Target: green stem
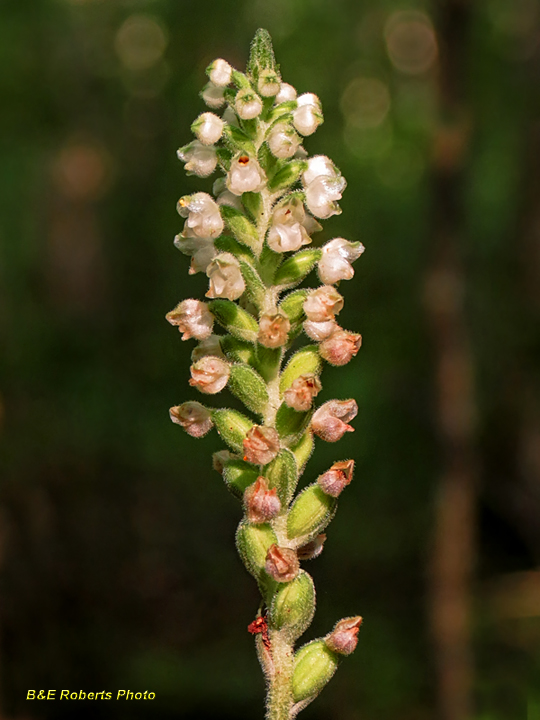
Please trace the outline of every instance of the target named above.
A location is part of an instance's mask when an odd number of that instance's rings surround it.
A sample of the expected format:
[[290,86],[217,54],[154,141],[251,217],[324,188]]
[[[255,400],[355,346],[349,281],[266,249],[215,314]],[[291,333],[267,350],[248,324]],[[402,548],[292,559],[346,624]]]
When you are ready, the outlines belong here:
[[266,720],[290,720],[293,703],[292,688],[292,678],[294,658],[294,652],[292,646],[283,636],[282,632],[270,630],[270,639],[274,670],[270,679],[267,698],[267,709]]

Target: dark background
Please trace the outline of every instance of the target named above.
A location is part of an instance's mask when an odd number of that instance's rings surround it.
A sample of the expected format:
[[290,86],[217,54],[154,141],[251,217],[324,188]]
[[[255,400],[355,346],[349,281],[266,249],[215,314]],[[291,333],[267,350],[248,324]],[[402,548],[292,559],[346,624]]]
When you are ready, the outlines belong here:
[[[363,333],[364,347],[350,366],[325,369],[321,398],[355,397],[360,407],[355,431],[335,446],[320,443],[304,477],[310,481],[335,459],[355,457],[358,472],[343,496],[322,557],[310,565],[319,595],[316,617],[306,639],[326,633],[339,617],[360,613],[366,618],[357,650],[303,717],[315,720],[539,720],[540,712],[540,5],[534,0],[451,1],[323,0],[2,0],[0,7],[0,600],[0,710],[4,718],[262,718],[263,682],[246,626],[255,616],[259,594],[235,553],[233,537],[241,511],[211,467],[210,454],[221,447],[215,434],[197,442],[168,421],[168,407],[197,396],[187,385],[191,343],[183,343],[163,317],[182,297],[203,295],[207,279],[187,276],[188,261],[171,244],[182,223],[174,208],[181,194],[211,188],[212,179],[186,178],[174,151],[190,139],[189,123],[205,108],[198,96],[208,62],[220,56],[243,69],[251,38],[259,25],[271,31],[284,80],[322,99],[326,123],[304,143],[310,153],[330,155],[348,180],[341,215],[326,221],[319,242],[340,236],[366,244],[353,281],[341,286],[346,302],[341,324]],[[26,703],[28,688],[85,691],[150,690],[158,695],[153,703]]]

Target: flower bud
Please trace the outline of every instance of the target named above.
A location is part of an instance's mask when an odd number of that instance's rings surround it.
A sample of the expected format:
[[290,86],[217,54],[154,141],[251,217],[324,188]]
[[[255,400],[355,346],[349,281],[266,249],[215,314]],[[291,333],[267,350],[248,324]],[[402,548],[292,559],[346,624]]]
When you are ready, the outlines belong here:
[[174,242],[175,247],[185,254],[191,256],[191,261],[189,274],[195,274],[198,272],[205,272],[208,266],[216,254],[213,238],[203,238],[196,236],[190,228],[186,228],[183,233],[176,236]]
[[296,552],[288,548],[280,547],[276,544],[272,544],[268,550],[265,565],[265,570],[276,582],[285,583],[292,581],[298,574],[300,567]]
[[178,406],[170,408],[170,417],[173,422],[180,425],[189,435],[196,438],[200,438],[206,435],[213,426],[210,411],[197,401],[189,401]]
[[338,667],[338,656],[326,646],[324,640],[319,639],[306,644],[296,652],[295,656],[293,676],[292,680],[293,700],[297,703],[316,696],[332,677]]
[[217,409],[212,412],[212,417],[218,433],[227,444],[235,451],[242,452],[244,440],[253,426],[253,421],[248,418],[237,411],[227,408],[225,409]]
[[237,93],[235,101],[235,109],[240,118],[244,120],[248,120],[257,117],[261,113],[263,106],[262,100],[256,93],[249,89],[242,89]]
[[259,74],[257,85],[258,91],[262,97],[269,97],[276,96],[280,89],[281,82],[279,77],[275,71],[269,68],[262,70]]
[[277,494],[276,488],[269,489],[266,481],[264,477],[258,477],[255,483],[247,488],[244,494],[244,503],[246,510],[248,522],[258,524],[267,522],[277,516],[281,509],[281,503]]
[[284,315],[279,313],[271,315],[269,314],[262,315],[259,322],[259,332],[257,340],[262,345],[268,348],[275,348],[280,347],[286,344],[291,325],[289,319]]
[[224,91],[224,87],[219,86],[210,81],[203,89],[201,96],[206,105],[213,109],[221,108],[225,104]]
[[361,334],[353,334],[339,328],[334,332],[320,344],[319,349],[321,356],[330,364],[336,366],[341,366],[347,364],[358,352],[361,346],[362,338]]
[[355,650],[358,640],[357,636],[363,620],[361,616],[356,616],[343,619],[337,622],[333,630],[324,640],[327,648],[336,653],[343,655],[350,655]]
[[177,208],[179,213],[182,217],[187,217],[186,226],[193,232],[195,236],[202,238],[217,238],[223,231],[224,225],[218,205],[207,193],[201,192],[186,196],[179,199]]
[[270,609],[270,615],[272,626],[278,630],[285,630],[288,639],[294,641],[306,630],[313,618],[315,607],[315,590],[313,582],[309,574],[304,571],[300,570],[297,576],[290,583],[280,585],[274,597]]
[[326,527],[334,516],[337,505],[336,500],[324,493],[317,484],[312,484],[299,493],[291,507],[287,519],[287,536],[291,539],[301,538],[312,539]]
[[220,337],[213,334],[201,341],[193,350],[191,354],[191,361],[196,362],[206,356],[212,356],[224,359],[226,358],[222,350],[221,345]]
[[297,131],[304,136],[308,136],[314,133],[317,128],[323,121],[320,102],[317,96],[313,94],[307,93],[297,97],[298,108],[293,113],[293,124]]
[[253,464],[260,465],[266,465],[272,461],[277,455],[280,449],[279,440],[279,435],[275,429],[265,426],[260,426],[254,425],[249,431],[243,442],[244,460]]
[[179,331],[183,333],[182,340],[187,340],[192,337],[198,340],[203,340],[211,336],[214,319],[205,303],[195,299],[187,299],[178,304],[175,308],[166,315],[166,319],[173,325],[178,326]]
[[201,392],[208,394],[215,394],[219,392],[226,386],[229,379],[230,371],[230,367],[228,363],[220,359],[213,356],[205,356],[191,366],[190,370],[192,378],[189,382],[190,385],[195,387]]
[[328,337],[334,332],[339,329],[339,327],[335,320],[330,320],[323,322],[315,322],[307,320],[303,324],[304,331],[308,337],[318,342],[322,341]]
[[234,300],[240,297],[245,292],[245,283],[240,270],[240,266],[238,261],[231,253],[221,253],[211,261],[206,271],[206,273],[210,281],[210,286],[206,296],[210,298],[222,298]]
[[341,214],[341,210],[335,201],[341,199],[344,190],[346,186],[346,181],[343,176],[331,177],[320,175],[315,178],[306,188],[305,193],[307,207],[314,216],[325,220],[333,215]]
[[232,161],[227,178],[227,187],[233,194],[239,196],[246,192],[257,192],[261,189],[265,182],[265,176],[256,158],[250,156],[246,154],[241,154]]
[[254,525],[243,522],[239,525],[236,537],[237,548],[242,559],[247,569],[258,581],[262,585],[267,587],[273,584],[270,578],[264,573],[267,555],[269,548],[277,542],[276,536],[270,525],[266,524]]
[[212,468],[222,475],[226,465],[229,461],[238,457],[234,454],[227,450],[222,450],[213,453],[212,458]]
[[266,139],[268,145],[273,155],[278,158],[283,159],[292,157],[296,152],[302,140],[293,129],[285,123],[277,123],[270,131]]
[[230,64],[223,59],[220,58],[213,61],[206,70],[206,72],[211,82],[216,86],[221,87],[225,87],[231,82],[232,68]]
[[314,290],[309,294],[304,302],[303,308],[308,320],[319,323],[331,320],[340,312],[344,305],[344,299],[337,290],[331,285],[324,285]]
[[215,147],[202,144],[199,140],[195,140],[177,151],[178,158],[185,163],[185,169],[189,176],[193,174],[203,178],[207,177],[213,173],[217,165],[217,156]]
[[287,83],[282,83],[278,92],[275,99],[276,104],[280,104],[284,102],[296,100],[297,96],[297,92],[295,88],[291,85]]
[[354,460],[342,461],[333,464],[330,469],[317,478],[318,484],[325,494],[329,495],[335,498],[339,496],[345,487],[351,482],[354,468]]
[[349,280],[355,275],[351,263],[358,259],[365,249],[361,243],[352,243],[342,238],[336,238],[327,243],[322,250],[322,257],[318,265],[318,273],[321,281],[327,284],[332,284],[342,280]]
[[317,558],[322,552],[324,544],[327,538],[326,534],[322,533],[313,538],[313,540],[298,548],[297,553],[299,560],[309,560]]
[[316,397],[322,388],[319,378],[315,375],[311,373],[299,376],[284,393],[284,400],[287,406],[299,412],[305,412],[311,409],[313,398]]
[[191,127],[192,130],[197,137],[199,141],[205,145],[212,145],[218,141],[222,135],[224,124],[223,120],[213,113],[207,112],[200,115],[193,123]]
[[337,442],[347,432],[353,432],[354,428],[347,424],[351,420],[355,417],[358,411],[357,402],[353,399],[342,401],[332,400],[325,403],[314,413],[311,424],[312,429],[315,434],[322,439],[328,442]]

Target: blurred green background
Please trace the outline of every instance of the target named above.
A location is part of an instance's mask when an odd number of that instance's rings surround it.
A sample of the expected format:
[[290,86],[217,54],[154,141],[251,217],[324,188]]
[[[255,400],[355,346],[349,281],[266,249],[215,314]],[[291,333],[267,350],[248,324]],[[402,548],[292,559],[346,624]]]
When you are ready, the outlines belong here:
[[[2,0],[0,6],[0,621],[0,713],[4,718],[262,718],[263,683],[247,626],[255,616],[259,593],[234,552],[233,536],[241,511],[211,467],[210,453],[222,447],[215,434],[197,442],[169,422],[168,407],[197,396],[188,386],[190,349],[163,317],[184,296],[203,296],[207,279],[187,274],[188,261],[171,244],[183,225],[174,208],[181,194],[211,188],[212,179],[186,178],[174,151],[190,140],[189,124],[204,107],[198,96],[208,62],[220,56],[243,69],[252,36],[260,25],[271,31],[284,80],[322,99],[326,123],[304,143],[310,154],[329,154],[348,180],[341,215],[326,221],[317,242],[340,236],[366,244],[354,281],[340,287],[346,299],[341,325],[362,332],[365,346],[350,366],[325,369],[321,399],[355,397],[360,405],[355,430],[336,446],[319,444],[305,476],[309,482],[335,459],[354,457],[357,477],[344,495],[322,557],[310,565],[318,592],[318,611],[306,639],[326,633],[339,617],[360,613],[366,618],[357,650],[303,717],[314,720],[540,720],[540,4],[534,0],[440,0],[436,2],[373,0]],[[26,702],[27,689],[148,690],[158,694],[154,702]]]

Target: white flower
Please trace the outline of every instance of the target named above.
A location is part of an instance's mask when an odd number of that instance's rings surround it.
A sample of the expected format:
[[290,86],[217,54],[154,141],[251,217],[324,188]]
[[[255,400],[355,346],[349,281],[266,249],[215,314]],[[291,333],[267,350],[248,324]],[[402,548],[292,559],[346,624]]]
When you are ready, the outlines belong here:
[[225,87],[231,82],[232,68],[228,62],[220,58],[213,61],[209,66],[206,71],[212,83],[217,86],[221,87]]
[[261,96],[265,97],[269,97],[277,95],[280,89],[280,78],[273,70],[267,69],[263,69],[260,74],[257,83],[257,89]]
[[179,159],[186,163],[185,168],[188,174],[194,174],[200,177],[206,177],[213,173],[217,164],[217,156],[215,148],[211,146],[204,145],[196,140],[176,151]]
[[222,253],[215,257],[207,268],[206,273],[210,281],[210,286],[206,296],[210,298],[225,298],[231,300],[237,299],[242,295],[245,290],[245,283],[240,270],[240,266],[238,261],[231,253]]
[[262,345],[268,348],[275,348],[280,347],[286,344],[291,327],[290,322],[287,316],[279,314],[265,314],[260,317],[259,324],[259,332],[257,340]]
[[223,130],[224,124],[223,120],[213,113],[207,112],[200,115],[194,122],[191,127],[192,130],[196,135],[199,141],[205,145],[211,145],[215,143],[221,138]]
[[221,348],[220,337],[212,333],[209,337],[201,341],[192,351],[191,356],[192,361],[195,362],[206,356],[210,356],[219,357],[225,360],[225,356]]
[[280,104],[284,102],[291,101],[295,100],[297,96],[297,92],[295,88],[291,85],[286,83],[282,83],[279,91],[275,99],[276,104]]
[[340,176],[341,174],[337,169],[332,161],[326,156],[319,155],[311,157],[307,160],[308,168],[302,175],[302,181],[305,187],[309,185],[315,179],[320,176],[325,176],[335,178]]
[[293,129],[285,123],[278,123],[270,131],[266,140],[269,147],[273,155],[278,158],[283,159],[292,157],[296,152],[300,144],[301,139]]
[[361,243],[352,243],[342,238],[336,238],[327,243],[322,250],[322,257],[318,264],[318,273],[322,282],[326,284],[332,284],[342,280],[346,280],[350,279],[355,275],[351,263],[358,259],[365,249]]
[[189,196],[185,196],[180,199],[178,203],[178,212],[183,217],[187,217],[186,226],[197,236],[203,238],[214,238],[219,237],[225,227],[217,203],[206,193],[200,192]]
[[303,324],[303,329],[307,336],[316,341],[320,342],[324,340],[334,333],[339,327],[336,321],[332,319],[333,320],[321,321],[316,321],[306,320]]
[[187,340],[192,337],[198,340],[204,340],[210,337],[212,333],[214,318],[205,303],[195,299],[186,299],[180,303],[171,311],[166,315],[166,319],[173,325],[178,326],[180,332],[183,333],[182,340]]
[[321,175],[316,177],[306,188],[305,192],[306,200],[306,204],[308,208],[314,216],[323,219],[329,218],[333,215],[340,214],[341,210],[335,201],[341,199],[344,190],[346,186],[346,180],[342,176],[334,177],[330,177]]
[[206,394],[215,394],[221,391],[227,384],[230,374],[230,365],[221,359],[213,356],[206,356],[192,365],[190,369],[192,378],[189,382],[190,385],[195,387],[200,391]]
[[335,315],[339,313],[344,305],[344,300],[340,293],[331,285],[324,285],[310,292],[303,304],[304,311],[308,320],[318,323],[329,321],[334,319]]
[[299,133],[305,136],[311,135],[323,121],[320,100],[315,94],[307,93],[298,97],[297,101],[298,105],[297,109],[293,113],[293,125]]
[[234,194],[239,196],[246,192],[258,192],[262,187],[266,180],[265,176],[257,160],[245,154],[241,154],[233,160],[227,177],[227,188]]
[[272,219],[272,224],[268,234],[267,242],[270,248],[276,252],[280,253],[298,250],[303,245],[311,243],[311,239],[305,226],[307,225],[314,230],[321,228],[316,222],[317,228],[313,228],[310,216],[306,215],[302,202],[297,198],[293,198],[288,202],[280,206],[273,212]]
[[224,93],[224,88],[217,85],[210,81],[203,89],[201,96],[206,105],[213,109],[221,108],[225,104]]
[[253,91],[247,88],[239,91],[237,94],[235,101],[235,109],[240,118],[246,120],[255,118],[261,113],[263,106],[261,98]]
[[169,412],[171,420],[185,429],[188,434],[199,439],[208,433],[213,426],[210,411],[198,402],[189,401],[179,406],[172,407]]
[[197,236],[187,228],[183,233],[176,236],[173,244],[185,255],[192,256],[189,274],[195,274],[199,272],[205,272],[209,264],[217,253],[212,238],[201,238]]

